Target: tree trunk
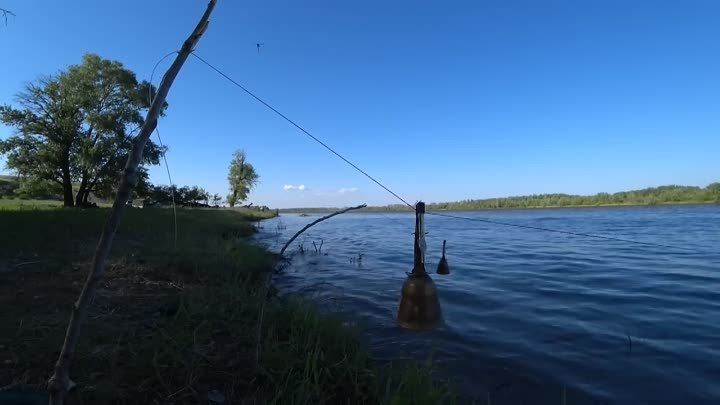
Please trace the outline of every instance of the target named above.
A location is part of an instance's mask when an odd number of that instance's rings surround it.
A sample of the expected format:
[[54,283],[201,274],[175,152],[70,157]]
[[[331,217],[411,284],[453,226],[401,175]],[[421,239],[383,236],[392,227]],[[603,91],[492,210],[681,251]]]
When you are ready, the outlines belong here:
[[95,177],[94,179],[89,182],[85,188],[85,193],[83,197],[83,204],[87,204],[89,199],[89,195],[92,191],[96,191],[96,187],[99,180],[99,177]]
[[75,206],[78,207],[82,207],[84,206],[83,201],[83,197],[85,196],[86,192],[87,182],[86,177],[87,176],[83,175],[78,192],[77,193],[75,199]]
[[86,310],[94,295],[97,285],[105,270],[105,261],[109,253],[122,215],[126,207],[126,202],[130,198],[132,190],[137,185],[137,168],[142,159],[144,147],[157,125],[157,121],[169,90],[181,67],[208,26],[208,20],[217,0],[210,0],[204,14],[191,34],[183,44],[175,60],[163,77],[139,133],[132,141],[132,149],[124,169],[113,205],[108,219],[104,226],[93,257],[91,268],[79,297],[72,307],[64,342],[52,376],[48,382],[48,389],[50,396],[49,405],[62,405],[66,394],[74,385],[69,376],[69,366],[76,348],[80,332],[80,326],[86,315]]
[[63,195],[64,207],[74,207],[74,199],[72,187],[72,184],[69,167],[67,166],[62,168],[62,179]]

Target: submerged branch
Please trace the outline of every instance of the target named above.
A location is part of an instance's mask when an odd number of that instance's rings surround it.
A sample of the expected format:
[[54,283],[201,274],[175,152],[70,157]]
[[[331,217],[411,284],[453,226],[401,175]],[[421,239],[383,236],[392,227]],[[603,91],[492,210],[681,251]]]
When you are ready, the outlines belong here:
[[[270,287],[272,278],[274,271],[270,270],[265,278],[262,291],[263,302],[260,309],[258,317],[258,322],[256,328],[256,342],[254,364],[254,369],[257,370],[260,358],[260,354],[262,342],[262,327],[263,323],[268,291]],[[344,209],[325,216],[320,218],[305,226],[292,237],[284,246],[281,250],[278,258],[278,262],[282,261],[284,252],[298,236],[311,227],[325,220],[352,210],[355,210],[367,207],[366,203],[357,206]],[[316,251],[322,250],[322,241],[319,250],[316,246]]]
[[354,207],[350,207],[333,213],[326,216],[322,217],[315,221],[307,225],[297,232],[284,246],[280,252],[281,257],[285,251],[296,238],[301,234],[311,227],[323,221],[333,217],[337,215],[342,214],[349,211],[368,207],[365,203]]

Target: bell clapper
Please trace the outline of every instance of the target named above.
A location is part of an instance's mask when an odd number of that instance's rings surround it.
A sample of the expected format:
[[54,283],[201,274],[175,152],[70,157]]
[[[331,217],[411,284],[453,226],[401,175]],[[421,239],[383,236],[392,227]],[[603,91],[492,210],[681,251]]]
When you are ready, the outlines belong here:
[[437,274],[445,275],[449,274],[449,266],[446,259],[445,255],[446,245],[446,240],[443,240],[442,256],[439,263],[438,264],[437,270]]

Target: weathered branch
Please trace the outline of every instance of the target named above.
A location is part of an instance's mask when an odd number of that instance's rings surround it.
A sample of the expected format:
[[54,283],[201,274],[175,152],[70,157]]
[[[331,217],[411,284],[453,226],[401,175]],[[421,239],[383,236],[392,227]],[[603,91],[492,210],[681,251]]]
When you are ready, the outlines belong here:
[[62,405],[65,395],[73,385],[69,377],[69,366],[76,347],[79,336],[80,325],[84,319],[87,308],[94,295],[97,285],[105,270],[105,261],[110,251],[114,237],[127,202],[137,181],[137,168],[142,158],[144,148],[150,136],[155,128],[169,89],[187,58],[207,28],[209,17],[217,1],[210,0],[204,13],[194,30],[184,43],[175,60],[163,77],[156,96],[147,114],[140,132],[133,140],[132,149],[128,158],[113,205],[110,215],[105,224],[94,254],[92,265],[85,283],[77,301],[73,306],[62,349],[56,364],[53,374],[48,383],[48,389],[50,396],[50,405]]
[[366,203],[358,206],[348,208],[341,210],[320,218],[317,220],[309,224],[304,227],[293,236],[284,246],[280,252],[281,256],[284,252],[297,237],[311,227],[323,221],[333,217],[340,214],[353,210],[355,210],[367,207]]

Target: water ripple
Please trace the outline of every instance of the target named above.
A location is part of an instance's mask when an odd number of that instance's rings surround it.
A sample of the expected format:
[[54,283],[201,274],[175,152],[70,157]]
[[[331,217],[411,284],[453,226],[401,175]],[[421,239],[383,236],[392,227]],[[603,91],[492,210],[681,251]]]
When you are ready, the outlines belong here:
[[[451,375],[459,388],[467,395],[497,404],[558,404],[564,386],[570,403],[602,403],[623,404],[648,403],[720,403],[720,254],[713,254],[720,246],[720,206],[660,207],[489,211],[461,214],[506,222],[688,247],[712,253],[700,253],[491,226],[487,224],[442,217],[427,217],[427,271],[434,272],[443,239],[447,239],[451,276],[435,278],[446,323],[436,331],[416,333],[399,329],[394,318],[405,273],[412,268],[412,214],[345,214],[314,227],[301,238],[307,253],[295,256],[292,264],[278,280],[279,289],[313,296],[326,309],[346,313],[365,327],[373,354],[384,359],[431,358]],[[265,224],[267,231],[257,237],[276,250],[298,229],[315,218],[284,215]],[[314,255],[312,242],[323,239],[323,255]],[[288,228],[277,234],[274,221],[281,221]]]

